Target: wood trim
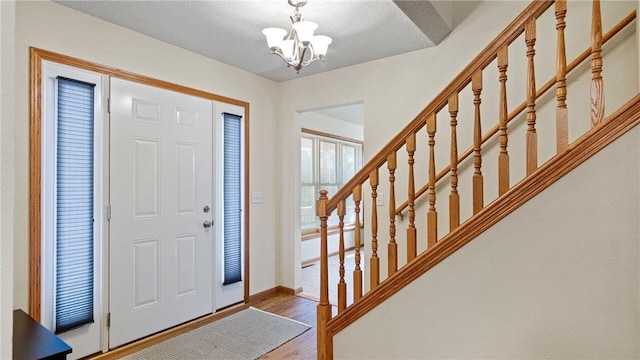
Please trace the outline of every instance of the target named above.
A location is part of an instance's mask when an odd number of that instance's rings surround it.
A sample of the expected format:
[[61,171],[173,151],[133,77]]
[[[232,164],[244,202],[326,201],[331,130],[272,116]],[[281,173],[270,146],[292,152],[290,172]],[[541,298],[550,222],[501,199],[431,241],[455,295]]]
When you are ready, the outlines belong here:
[[[624,18],[607,32],[603,37],[602,41],[604,45],[628,25],[636,18],[636,11],[632,11]],[[565,74],[568,74],[590,56],[592,47],[588,47],[569,64],[566,68]],[[536,91],[536,99],[540,97],[544,94],[556,84],[557,77],[554,76]],[[517,117],[526,107],[527,100],[525,100],[509,114],[507,124]],[[482,138],[482,145],[499,131],[499,125],[496,125],[485,134]],[[437,176],[435,181],[438,181],[449,173],[452,168],[448,164]],[[460,163],[473,153],[473,146],[467,149],[458,159],[458,163]],[[421,197],[428,189],[428,184],[424,184],[415,194],[415,199]],[[396,208],[396,215],[401,215],[402,211],[408,207],[408,200]]]
[[302,287],[299,287],[295,289],[290,288],[282,286],[277,286],[276,288],[278,293],[281,293],[292,296],[295,296],[302,292]]
[[[317,257],[307,260],[301,262],[301,265],[304,266],[314,262],[320,260],[320,257]],[[335,251],[328,254],[328,257],[331,257],[339,254],[339,251]],[[352,247],[345,248],[345,252],[348,251],[354,250],[355,248],[355,246],[350,246]]]
[[269,298],[279,293],[282,293],[288,295],[294,296],[298,293],[302,291],[302,287],[295,290],[287,287],[281,286],[276,286],[276,287],[254,294],[250,296],[249,304],[255,303]]
[[305,128],[301,128],[301,132],[304,133],[312,135],[319,136],[332,139],[349,142],[355,143],[361,145],[365,144],[364,143],[363,141],[349,138],[347,137],[331,134],[319,131],[309,129]]
[[244,108],[245,182],[244,193],[244,245],[245,249],[244,260],[244,302],[249,303],[250,275],[250,168],[250,104],[247,102],[188,87],[164,81],[103,65],[33,47],[30,47],[30,87],[29,91],[30,103],[30,163],[29,194],[29,315],[37,321],[40,321],[41,297],[41,168],[41,101],[42,61],[50,61],[122,79],[203,98],[214,101],[235,105]]
[[[308,230],[301,233],[301,241],[306,241],[318,238],[320,237],[320,229],[311,229],[313,230]],[[340,228],[338,224],[334,226],[328,227],[327,232],[327,236],[334,235],[340,233]],[[345,224],[344,231],[346,232],[350,232],[355,230],[355,223]]]
[[172,328],[112,350],[89,358],[93,360],[104,360],[119,359],[123,357],[182,334],[211,323],[246,309],[250,306],[247,304],[239,304],[216,313],[210,314],[178,326]]
[[294,289],[288,287],[282,286],[276,286],[276,287],[254,294],[250,296],[249,305],[269,298],[275,295],[279,294],[283,294],[291,296],[295,296],[303,291],[302,287]]
[[603,124],[589,131],[569,146],[568,151],[555,156],[532,174],[509,190],[504,196],[494,201],[473,217],[439,241],[434,247],[419,255],[415,260],[404,267],[401,272],[395,273],[360,300],[347,309],[339,316],[329,321],[326,327],[327,339],[332,339],[333,336],[396,293],[439,263],[451,255],[502,219],[604,148],[640,123],[640,94],[636,96],[607,118]]
[[30,47],[30,87],[29,92],[30,104],[30,141],[29,146],[30,150],[29,183],[29,295],[29,315],[35,320],[39,322],[41,317],[41,205],[41,97],[42,56],[40,52]]
[[31,47],[30,51],[38,53],[40,59],[64,64],[118,78],[160,88],[178,92],[199,97],[242,107],[248,110],[249,103],[247,102],[188,87],[142,75],[96,63],[61,54],[37,48]]

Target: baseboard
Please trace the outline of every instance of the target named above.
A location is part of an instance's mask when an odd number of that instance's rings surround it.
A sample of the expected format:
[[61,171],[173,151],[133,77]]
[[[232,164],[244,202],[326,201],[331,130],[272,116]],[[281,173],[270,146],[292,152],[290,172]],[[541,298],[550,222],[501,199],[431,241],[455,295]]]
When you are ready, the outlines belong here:
[[282,286],[277,286],[276,289],[277,292],[282,293],[293,296],[298,295],[301,291],[302,293],[302,287],[301,287],[294,289]]
[[[320,257],[316,257],[316,258],[309,259],[301,262],[301,266],[303,266],[303,267],[307,265],[317,261],[320,260]],[[334,256],[339,254],[339,251],[335,251],[328,254],[328,257]],[[355,246],[353,246],[345,249],[345,252],[350,251],[355,249]]]
[[276,286],[276,287],[254,294],[249,297],[249,303],[253,303],[267,299],[279,293],[294,296],[301,292],[303,288],[294,289],[282,286]]

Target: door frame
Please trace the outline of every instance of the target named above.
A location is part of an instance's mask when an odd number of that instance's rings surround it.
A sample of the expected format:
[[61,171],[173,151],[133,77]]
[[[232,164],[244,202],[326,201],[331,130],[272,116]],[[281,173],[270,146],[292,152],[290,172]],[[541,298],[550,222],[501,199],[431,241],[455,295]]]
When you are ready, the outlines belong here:
[[[30,102],[29,107],[30,111],[29,200],[29,315],[37,321],[41,318],[42,293],[41,289],[42,253],[41,191],[42,165],[41,133],[42,127],[42,111],[41,106],[42,94],[41,83],[42,79],[43,61],[48,61],[98,73],[105,75],[207,99],[213,101],[234,105],[244,108],[244,154],[245,158],[244,169],[244,249],[244,302],[249,303],[250,265],[249,249],[250,229],[249,193],[250,185],[249,128],[250,104],[247,102],[184,86],[80,59],[30,46]],[[103,297],[108,293],[108,263],[104,264]],[[108,302],[104,302],[103,315],[105,321],[108,310]],[[107,246],[109,241],[105,241],[103,246]]]

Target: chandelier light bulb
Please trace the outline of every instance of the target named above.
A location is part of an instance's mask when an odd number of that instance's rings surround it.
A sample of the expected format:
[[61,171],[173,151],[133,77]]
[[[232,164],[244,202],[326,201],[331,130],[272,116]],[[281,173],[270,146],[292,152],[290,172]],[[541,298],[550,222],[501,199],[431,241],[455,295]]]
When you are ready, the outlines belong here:
[[309,21],[301,21],[293,24],[292,26],[295,31],[297,35],[298,39],[305,47],[309,45],[313,37],[314,33],[318,26],[316,23]]
[[261,31],[266,37],[269,48],[273,51],[276,49],[281,48],[284,37],[287,35],[287,31],[283,29],[279,28],[266,28]]
[[330,37],[323,35],[315,35],[311,41],[311,44],[313,48],[315,53],[318,57],[322,59],[325,56],[328,49],[328,46],[332,43],[332,39]]

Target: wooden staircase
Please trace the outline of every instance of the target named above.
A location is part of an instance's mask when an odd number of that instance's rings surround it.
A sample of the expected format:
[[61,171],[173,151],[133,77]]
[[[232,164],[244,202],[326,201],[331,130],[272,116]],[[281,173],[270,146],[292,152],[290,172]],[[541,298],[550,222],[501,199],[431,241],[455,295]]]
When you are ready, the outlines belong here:
[[[591,44],[571,62],[567,61],[565,39],[567,1],[534,1],[514,20],[431,102],[342,188],[330,198],[322,190],[316,207],[321,226],[321,267],[320,302],[317,309],[318,359],[333,359],[333,336],[413,281],[632,128],[640,123],[640,95],[631,96],[623,107],[606,116],[603,75],[603,46],[630,25],[637,16],[634,10],[603,34],[600,1],[591,2]],[[338,304],[329,304],[327,229],[330,217],[336,218],[340,229]],[[538,107],[555,107],[555,154],[542,165],[539,160],[537,121]],[[574,73],[585,67],[590,58],[590,104],[573,111],[567,107],[568,83]],[[345,278],[344,226],[349,206],[354,208],[356,249],[353,288],[348,290]],[[521,71],[525,90],[524,101],[516,107],[509,107],[507,99],[516,98],[506,81],[519,79],[509,72],[510,48],[517,48],[517,40],[525,44]],[[550,12],[555,17],[556,55],[553,59],[535,58],[537,41],[549,41],[544,38],[537,39],[540,18]],[[575,117],[569,113],[590,112],[590,128],[570,141],[570,130]],[[364,210],[369,208],[367,226],[368,277],[363,276],[361,251]],[[425,151],[427,184],[416,190],[416,174],[422,164],[415,166],[420,144]],[[482,103],[488,99],[496,101],[498,112],[495,125],[483,132],[489,120],[483,118]],[[536,68],[555,67],[555,75],[541,86],[536,85]],[[523,142],[525,159],[510,157],[509,140]],[[388,215],[378,214],[377,198],[383,190],[388,196]],[[460,153],[461,134],[471,133],[470,146]],[[497,174],[485,174],[486,161],[497,161]],[[497,197],[487,202],[487,186],[497,187]],[[514,181],[513,164],[523,167],[523,176]],[[491,86],[498,88],[495,100],[483,92]],[[464,193],[459,185],[465,177],[472,193]],[[488,80],[490,65],[497,68],[497,79]],[[406,200],[398,204],[399,188],[406,189]],[[426,212],[424,226],[415,216],[422,211]],[[353,291],[353,303],[347,304],[347,291]],[[332,305],[337,306],[338,314],[332,318]],[[448,163],[438,173],[436,164]],[[445,219],[441,218],[443,207],[448,207]],[[406,215],[406,235],[399,229],[405,222]],[[424,233],[424,244],[420,242],[418,233]],[[497,158],[488,159],[488,154],[496,152]],[[523,135],[515,130],[521,122]],[[548,95],[550,89],[555,89],[555,98]],[[460,116],[465,110],[469,117]],[[514,134],[523,138],[514,140]]]

